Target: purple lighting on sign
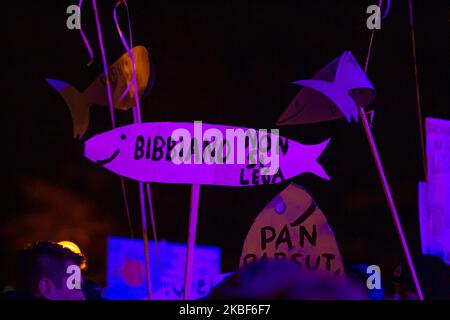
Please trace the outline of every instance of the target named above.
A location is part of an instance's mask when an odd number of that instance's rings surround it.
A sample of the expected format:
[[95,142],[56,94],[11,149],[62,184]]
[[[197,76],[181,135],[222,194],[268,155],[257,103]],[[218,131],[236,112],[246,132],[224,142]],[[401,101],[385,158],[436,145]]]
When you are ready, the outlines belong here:
[[[143,182],[177,183],[188,184],[234,186],[253,186],[279,183],[303,173],[309,172],[325,179],[330,179],[317,160],[330,140],[314,145],[305,145],[274,134],[250,129],[219,125],[203,124],[201,133],[195,131],[197,123],[156,122],[154,123],[139,123],[121,127],[95,136],[85,142],[85,156],[92,161],[119,175]],[[230,131],[244,133],[256,133],[243,138],[239,135],[230,137]]]

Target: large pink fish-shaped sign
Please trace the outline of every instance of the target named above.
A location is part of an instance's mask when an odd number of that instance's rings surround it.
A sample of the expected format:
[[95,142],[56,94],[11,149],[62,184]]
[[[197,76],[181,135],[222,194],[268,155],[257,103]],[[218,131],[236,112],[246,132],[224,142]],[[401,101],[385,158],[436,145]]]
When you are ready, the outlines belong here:
[[317,160],[328,143],[329,139],[317,145],[306,145],[278,136],[278,130],[261,130],[201,123],[154,122],[152,123],[136,123],[96,135],[85,142],[85,157],[109,170],[122,176],[142,182],[150,182],[231,186],[253,186],[279,183],[300,174],[309,172],[328,180],[328,176]]

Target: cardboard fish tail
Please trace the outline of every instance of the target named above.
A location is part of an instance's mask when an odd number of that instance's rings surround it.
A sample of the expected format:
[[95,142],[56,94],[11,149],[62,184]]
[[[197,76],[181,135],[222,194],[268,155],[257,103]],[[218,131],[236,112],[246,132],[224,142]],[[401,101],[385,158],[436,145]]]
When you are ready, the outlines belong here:
[[[89,110],[92,105],[109,106],[104,72],[91,83],[87,89],[81,92],[71,85],[63,81],[54,79],[45,79],[56,91],[60,93],[69,108],[73,123],[73,130],[74,138],[81,138],[85,133],[89,126]],[[134,94],[136,89],[134,85],[130,85],[133,77],[130,56],[126,53],[108,67],[109,78],[112,92],[112,104],[115,109],[124,110],[129,110],[135,106]],[[149,55],[147,49],[142,46],[137,46],[132,49],[133,53],[136,75],[137,87],[139,98],[149,93],[154,80],[154,68],[149,69],[151,65]]]
[[343,265],[337,242],[324,214],[307,191],[295,183],[291,184],[279,194],[259,213],[249,231],[245,240],[239,264],[243,266],[262,260],[289,260],[306,272],[317,272],[340,277],[344,275]]
[[89,111],[91,104],[80,91],[71,85],[65,82],[59,80],[53,79],[46,79],[47,82],[62,96],[70,111],[71,116],[73,123],[73,135],[75,139],[80,138],[84,135],[88,128],[89,120]]
[[349,122],[353,119],[358,122],[358,107],[364,107],[370,104],[375,98],[375,89],[359,65],[350,51],[346,51],[327,65],[310,80],[301,80],[293,83],[304,86],[277,121],[277,125],[289,125],[314,123],[333,120],[343,117]]
[[312,167],[311,173],[315,174],[320,177],[326,180],[330,180],[330,178],[327,173],[323,167],[317,160],[321,155],[327,146],[331,139],[328,139],[316,145],[314,150],[316,154],[312,157],[316,161],[312,161],[311,165]]

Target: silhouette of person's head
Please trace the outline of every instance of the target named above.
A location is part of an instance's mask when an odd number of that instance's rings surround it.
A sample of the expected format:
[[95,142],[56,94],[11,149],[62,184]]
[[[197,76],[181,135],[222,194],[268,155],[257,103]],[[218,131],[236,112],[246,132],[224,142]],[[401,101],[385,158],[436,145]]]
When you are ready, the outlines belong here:
[[[85,261],[85,257],[70,250],[56,243],[48,241],[40,241],[30,245],[19,253],[17,258],[16,273],[16,286],[18,291],[42,298],[48,300],[84,300],[84,295],[81,289],[82,281],[80,269],[81,264]],[[70,277],[79,277],[74,282]]]

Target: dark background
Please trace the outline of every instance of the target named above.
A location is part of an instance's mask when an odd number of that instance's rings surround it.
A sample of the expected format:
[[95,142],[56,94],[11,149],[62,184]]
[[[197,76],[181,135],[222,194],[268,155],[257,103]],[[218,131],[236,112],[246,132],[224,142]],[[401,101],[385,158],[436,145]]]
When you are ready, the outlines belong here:
[[[70,1],[9,1],[3,4],[2,18],[6,34],[2,39],[2,119],[3,197],[0,218],[0,286],[12,283],[14,253],[28,242],[40,239],[75,241],[89,258],[88,276],[104,284],[106,265],[106,239],[108,235],[129,236],[118,177],[82,157],[82,142],[73,140],[70,114],[62,98],[44,81],[44,77],[62,79],[83,91],[102,71],[92,8],[88,0],[83,8],[83,27],[95,51],[95,62],[87,68],[89,58],[78,31],[66,29],[66,6],[77,3]],[[350,50],[363,66],[371,32],[366,27],[366,7],[379,1],[145,1],[129,0],[135,45],[144,45],[151,51],[157,79],[152,94],[142,100],[144,121],[195,121],[270,129],[299,89],[292,81],[309,78],[323,66],[346,50]],[[336,236],[345,262],[379,264],[384,275],[402,260],[402,253],[361,125],[340,120],[324,124],[281,128],[280,134],[303,143],[317,143],[328,137],[333,138],[320,160],[331,178],[329,182],[308,174],[293,179],[308,190],[325,213]],[[423,178],[416,107],[407,1],[393,1],[389,15],[376,35],[368,75],[377,90],[373,131],[409,245],[414,253],[420,250],[417,204],[417,183]],[[268,187],[236,188],[201,186],[197,243],[219,246],[223,249],[222,271],[229,272],[237,268],[243,241],[255,217],[275,195],[287,186],[288,182]],[[448,7],[444,2],[414,1],[416,35],[423,110],[424,115],[450,119],[448,96]],[[152,184],[157,225],[160,238],[178,242],[186,242],[190,186]],[[113,23],[113,0],[98,2],[108,59],[110,64],[124,52]],[[109,109],[94,105],[87,137],[110,129]],[[136,182],[127,181],[135,234],[141,234]],[[131,113],[116,111],[117,120],[123,124],[131,122]]]

